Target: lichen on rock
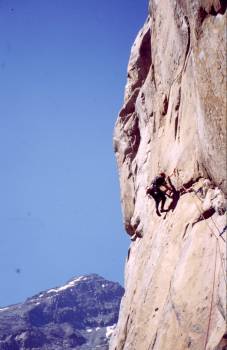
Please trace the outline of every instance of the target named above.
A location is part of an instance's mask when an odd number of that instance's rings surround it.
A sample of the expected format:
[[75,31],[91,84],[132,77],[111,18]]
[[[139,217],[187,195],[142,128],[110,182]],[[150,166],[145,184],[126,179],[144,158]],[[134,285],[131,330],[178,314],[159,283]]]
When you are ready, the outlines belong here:
[[[114,146],[118,165],[121,191],[121,199],[125,229],[130,236],[138,237],[131,245],[125,271],[125,282],[126,292],[122,302],[119,322],[111,342],[111,350],[179,350],[188,349],[224,350],[226,345],[226,290],[225,259],[226,255],[225,234],[219,236],[226,224],[225,212],[226,208],[226,55],[226,1],[212,0],[193,0],[189,2],[178,0],[154,0],[149,2],[149,13],[148,18],[133,44],[128,66],[128,76],[125,91],[125,101],[116,123],[114,137]],[[179,195],[176,205],[171,207],[170,199],[165,205],[171,209],[160,217],[156,216],[154,202],[146,196],[146,189],[154,177],[162,171],[169,175],[172,183]]]

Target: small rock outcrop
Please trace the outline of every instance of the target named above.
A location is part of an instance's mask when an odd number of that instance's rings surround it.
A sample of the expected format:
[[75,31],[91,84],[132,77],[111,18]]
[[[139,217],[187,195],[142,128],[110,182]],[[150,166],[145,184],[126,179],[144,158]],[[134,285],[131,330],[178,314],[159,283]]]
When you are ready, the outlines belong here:
[[31,298],[27,299],[25,303],[14,305],[0,309],[0,350],[59,350],[66,349],[95,350],[93,349],[107,350],[109,347],[109,340],[118,319],[119,307],[124,290],[118,283],[110,282],[99,276],[94,274],[94,275],[83,276],[70,280],[66,285],[48,290],[40,293]]
[[[127,232],[133,239],[128,255],[125,272],[125,295],[122,301],[119,321],[111,341],[110,350],[223,350],[227,348],[226,315],[226,111],[226,1],[216,0],[154,0],[149,2],[149,13],[148,18],[133,44],[128,66],[128,75],[123,106],[116,123],[114,137],[114,147],[118,164],[124,225]],[[146,195],[146,190],[155,176],[161,172],[169,176],[173,190],[173,198],[167,201],[165,207],[167,211],[160,217],[156,214],[153,200]]]

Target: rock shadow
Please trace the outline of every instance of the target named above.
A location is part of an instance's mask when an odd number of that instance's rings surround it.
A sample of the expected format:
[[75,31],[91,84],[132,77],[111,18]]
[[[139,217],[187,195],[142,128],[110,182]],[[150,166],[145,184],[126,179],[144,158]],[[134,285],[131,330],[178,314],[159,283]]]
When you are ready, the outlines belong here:
[[192,223],[192,227],[197,223],[201,221],[209,219],[215,212],[215,209],[212,207],[210,207],[210,208],[206,210]]
[[168,180],[168,181],[171,187],[172,193],[171,200],[172,198],[172,200],[169,206],[166,210],[166,212],[170,211],[170,210],[174,211],[180,198],[181,194],[180,190],[176,190],[176,189],[172,183],[169,177]]

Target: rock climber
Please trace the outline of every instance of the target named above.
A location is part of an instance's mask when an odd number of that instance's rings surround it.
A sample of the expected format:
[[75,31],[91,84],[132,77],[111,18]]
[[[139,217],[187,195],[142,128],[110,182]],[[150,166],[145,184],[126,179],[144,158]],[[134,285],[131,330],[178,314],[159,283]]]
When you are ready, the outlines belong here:
[[165,172],[164,174],[163,172],[156,176],[152,182],[150,187],[146,189],[146,194],[153,198],[155,200],[156,208],[156,212],[158,216],[162,216],[161,215],[158,208],[161,201],[161,212],[165,212],[164,206],[166,201],[166,195],[170,198],[172,198],[171,193],[172,195],[172,188],[167,185]]

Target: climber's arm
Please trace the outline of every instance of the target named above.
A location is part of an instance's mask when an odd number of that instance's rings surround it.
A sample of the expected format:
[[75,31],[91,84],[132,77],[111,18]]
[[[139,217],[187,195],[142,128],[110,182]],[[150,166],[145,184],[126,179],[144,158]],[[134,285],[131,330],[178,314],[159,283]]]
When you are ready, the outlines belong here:
[[172,196],[173,190],[170,186],[169,187],[167,183],[164,183],[161,187],[161,188],[170,199]]

